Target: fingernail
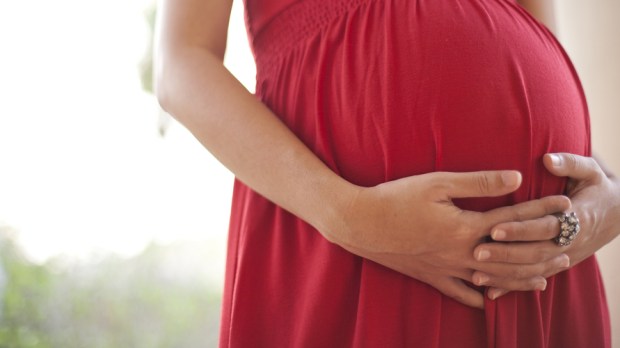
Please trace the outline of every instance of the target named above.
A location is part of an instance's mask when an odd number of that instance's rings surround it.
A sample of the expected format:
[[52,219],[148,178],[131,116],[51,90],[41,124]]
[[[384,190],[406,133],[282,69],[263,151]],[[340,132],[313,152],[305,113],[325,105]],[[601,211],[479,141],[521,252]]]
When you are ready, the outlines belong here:
[[511,187],[518,184],[520,179],[520,174],[510,171],[506,171],[501,174],[502,181],[506,187],[507,186]]
[[477,260],[481,261],[489,259],[491,255],[489,251],[485,249],[481,249],[477,254]]
[[501,296],[501,291],[498,289],[489,289],[488,293],[488,297],[492,300],[494,300]]
[[562,162],[562,158],[559,156],[555,154],[550,154],[551,162],[554,167],[558,167],[561,166]]
[[487,284],[490,279],[488,275],[482,273],[478,273],[477,278],[477,282],[476,280],[477,285],[481,286]]
[[562,257],[561,264],[560,262],[560,267],[567,268],[570,266],[570,259],[567,254],[563,254]]
[[506,238],[506,233],[505,231],[500,229],[495,229],[497,230],[492,231],[491,235],[494,240],[502,240]]
[[535,287],[536,290],[543,291],[546,289],[547,284],[546,280],[543,282],[539,282]]

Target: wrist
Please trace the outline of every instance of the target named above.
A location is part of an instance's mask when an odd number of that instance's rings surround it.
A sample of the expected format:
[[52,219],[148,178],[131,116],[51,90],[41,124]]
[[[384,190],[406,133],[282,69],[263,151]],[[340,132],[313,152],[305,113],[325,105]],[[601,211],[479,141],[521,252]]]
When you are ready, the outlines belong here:
[[326,239],[331,242],[341,246],[345,246],[350,238],[349,228],[347,222],[352,213],[352,207],[360,194],[365,188],[353,184],[339,177],[325,187],[327,194],[320,208],[320,213],[315,224],[313,224]]

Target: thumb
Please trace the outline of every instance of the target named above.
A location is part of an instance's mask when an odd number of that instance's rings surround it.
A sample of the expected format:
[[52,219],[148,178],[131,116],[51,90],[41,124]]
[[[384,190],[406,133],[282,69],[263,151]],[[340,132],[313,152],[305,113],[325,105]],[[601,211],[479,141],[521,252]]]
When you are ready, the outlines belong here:
[[543,158],[543,162],[546,168],[554,175],[564,177],[570,177],[579,180],[591,180],[601,178],[604,174],[597,162],[591,157],[586,157],[568,153],[555,153],[551,154],[546,154]]
[[522,180],[521,174],[517,171],[512,171],[506,170],[504,171],[485,171],[462,173],[444,173],[443,180],[446,180],[444,186],[447,190],[445,193],[451,198],[484,197],[490,197],[501,196],[512,192],[520,187]]

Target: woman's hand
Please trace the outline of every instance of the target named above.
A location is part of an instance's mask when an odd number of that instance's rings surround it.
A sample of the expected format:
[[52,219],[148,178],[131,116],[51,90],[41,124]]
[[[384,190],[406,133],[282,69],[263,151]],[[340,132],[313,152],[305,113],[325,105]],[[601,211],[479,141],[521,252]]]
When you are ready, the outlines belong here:
[[[567,193],[572,202],[572,210],[575,211],[580,221],[581,231],[572,244],[566,247],[560,247],[553,240],[560,231],[558,219],[553,215],[527,221],[502,223],[494,227],[491,234],[494,240],[503,243],[487,243],[479,245],[474,252],[475,257],[480,261],[526,267],[530,264],[543,262],[565,253],[570,259],[570,266],[575,265],[592,255],[603,246],[613,240],[620,232],[620,180],[609,174],[605,173],[595,159],[566,153],[549,154],[544,157],[544,164],[551,173],[557,176],[569,177]],[[519,268],[513,268],[514,273],[490,273],[478,271],[474,273],[472,279],[475,284],[492,286],[488,293],[490,298],[494,299],[515,288],[507,286],[524,278],[525,272],[520,273]],[[538,276],[546,278],[558,273],[559,269],[551,269],[547,272],[543,272]]]
[[[501,196],[516,190],[521,182],[520,173],[512,171],[460,173],[433,173],[409,177],[368,188],[360,188],[343,215],[324,234],[328,239],[353,253],[415,278],[434,287],[443,293],[465,304],[479,308],[483,308],[483,297],[480,292],[469,287],[462,281],[471,279],[474,265],[489,266],[488,272],[495,269],[496,265],[479,263],[473,257],[473,250],[490,232],[491,228],[501,222],[534,219],[567,209],[571,204],[565,196],[556,196],[524,203],[511,207],[504,207],[483,213],[461,210],[452,203],[451,198]],[[549,259],[542,262],[520,267],[526,275],[532,276],[557,269],[559,260]],[[540,286],[526,279],[519,283],[520,288],[531,290]]]

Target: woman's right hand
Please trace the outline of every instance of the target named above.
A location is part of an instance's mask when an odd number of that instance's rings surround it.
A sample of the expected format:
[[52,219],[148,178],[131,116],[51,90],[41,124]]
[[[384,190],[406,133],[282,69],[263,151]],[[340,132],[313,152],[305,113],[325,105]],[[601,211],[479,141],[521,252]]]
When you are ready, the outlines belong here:
[[[404,178],[368,188],[359,188],[339,220],[331,224],[327,231],[322,231],[326,238],[351,252],[431,285],[444,294],[470,306],[483,308],[483,294],[465,284],[463,280],[470,280],[474,271],[486,267],[494,267],[494,264],[483,264],[473,258],[473,251],[490,233],[492,227],[502,221],[518,221],[540,217],[570,208],[570,201],[565,196],[552,196],[482,213],[463,210],[453,204],[452,198],[501,196],[514,191],[521,185],[521,175],[514,171],[488,171],[484,172],[460,173],[437,172]],[[518,284],[519,290],[530,289],[539,289],[540,285],[532,282],[527,276],[528,271],[535,277],[543,269],[557,269],[562,261],[554,259],[520,270],[524,284]]]
[[[264,104],[241,85],[222,64],[225,48],[227,27],[232,1],[167,0],[162,2],[158,27],[160,33],[155,58],[157,95],[162,107],[190,130],[194,136],[240,180],[260,194],[314,226],[332,241],[357,254],[430,284],[446,294],[472,306],[482,307],[482,295],[465,285],[460,279],[471,279],[472,268],[491,274],[503,273],[489,268],[499,265],[473,261],[473,249],[489,232],[490,227],[502,222],[534,218],[565,209],[557,208],[548,200],[534,201],[485,213],[466,212],[454,206],[450,198],[494,196],[506,194],[517,189],[521,181],[517,172],[435,173],[405,178],[370,188],[353,186],[330,169]],[[510,283],[496,286],[512,290]]]

